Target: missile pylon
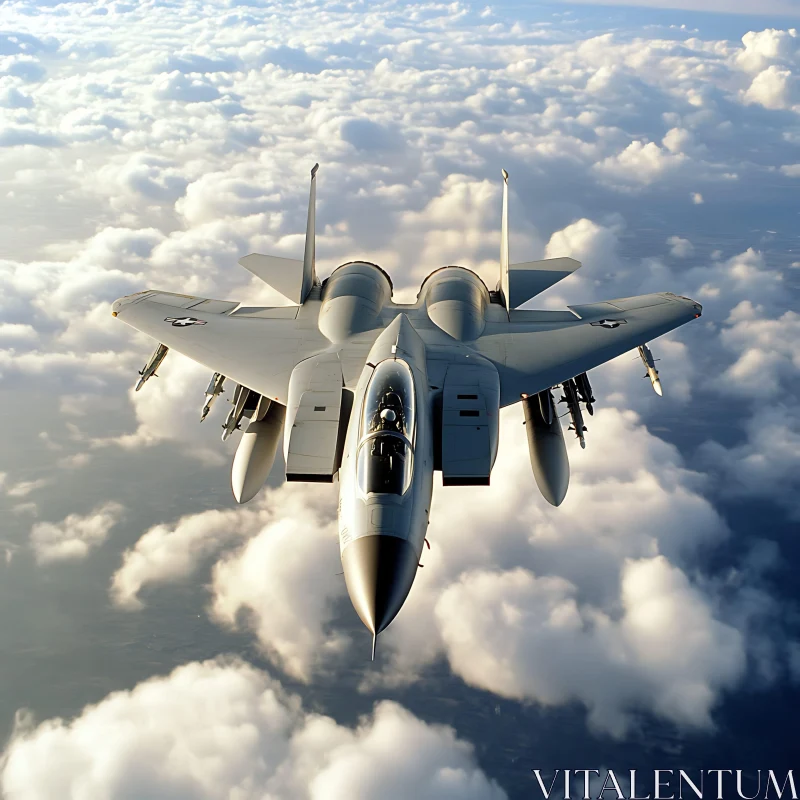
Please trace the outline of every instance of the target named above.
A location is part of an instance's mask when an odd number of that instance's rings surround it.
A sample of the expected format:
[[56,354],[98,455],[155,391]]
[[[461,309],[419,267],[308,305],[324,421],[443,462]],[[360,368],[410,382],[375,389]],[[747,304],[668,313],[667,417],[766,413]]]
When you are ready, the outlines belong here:
[[149,378],[156,374],[156,371],[165,359],[170,348],[160,343],[142,370],[139,371],[140,378],[136,384],[135,391],[139,391]]
[[233,432],[238,429],[250,391],[249,389],[238,384],[232,400],[233,407],[229,413],[223,426],[222,441],[226,441]]
[[546,390],[537,394],[539,409],[542,419],[547,426],[551,426],[555,412],[553,400],[550,390]]
[[643,344],[638,347],[639,354],[646,368],[646,375],[642,377],[648,377],[656,394],[661,397],[663,393],[658,371],[655,366],[655,360],[652,353],[647,344]]
[[584,372],[577,376],[576,375],[575,382],[580,399],[584,403],[589,414],[593,416],[593,404],[595,401],[587,373]]
[[588,430],[585,426],[580,406],[576,384],[574,380],[570,379],[562,384],[564,394],[559,402],[566,402],[571,416],[572,424],[568,430],[574,430],[582,448],[586,448],[584,432]]
[[201,412],[201,422],[205,419],[214,403],[219,395],[224,392],[223,385],[226,379],[224,375],[215,372],[212,376],[205,392],[206,399]]

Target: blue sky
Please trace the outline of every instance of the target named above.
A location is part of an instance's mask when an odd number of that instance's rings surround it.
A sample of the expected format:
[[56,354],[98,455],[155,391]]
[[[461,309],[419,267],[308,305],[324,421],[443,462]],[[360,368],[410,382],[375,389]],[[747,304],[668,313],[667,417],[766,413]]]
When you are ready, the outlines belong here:
[[[797,189],[800,178],[800,45],[795,2],[775,0],[759,16],[664,8],[620,5],[315,4],[107,2],[43,4],[21,1],[4,5],[0,45],[0,396],[6,422],[0,461],[2,649],[0,723],[10,735],[0,779],[8,797],[353,797],[529,797],[533,767],[717,767],[722,757],[740,758],[731,768],[786,767],[788,732],[800,674],[796,564],[800,451]],[[198,425],[207,373],[174,353],[140,394],[131,388],[154,343],[110,318],[110,301],[145,287],[267,304],[276,297],[235,262],[251,251],[295,257],[302,251],[308,168],[319,160],[317,261],[321,276],[354,257],[367,258],[390,272],[399,302],[411,302],[424,275],[445,264],[463,264],[494,282],[499,250],[501,166],[511,173],[511,260],[572,256],[584,268],[536,300],[546,309],[652,291],[675,291],[704,303],[703,319],[653,343],[666,393],[656,398],[630,354],[592,372],[598,411],[590,421],[586,452],[571,444],[572,484],[564,506],[552,510],[535,491],[518,407],[504,411],[499,461],[486,491],[436,487],[430,553],[401,614],[386,633],[377,664],[367,661],[369,643],[346,598],[337,555],[334,489],[283,484],[278,463],[264,493],[246,507],[234,507],[228,476],[236,441],[219,442],[220,412]]]

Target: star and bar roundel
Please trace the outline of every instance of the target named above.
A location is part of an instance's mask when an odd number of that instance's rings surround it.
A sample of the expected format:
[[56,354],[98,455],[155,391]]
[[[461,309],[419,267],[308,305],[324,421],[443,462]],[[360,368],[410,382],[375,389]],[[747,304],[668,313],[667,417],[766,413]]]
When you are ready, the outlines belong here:
[[624,319],[603,319],[598,321],[590,323],[591,326],[608,328],[609,329],[613,329],[617,328],[621,325],[626,324],[627,321]]
[[197,318],[189,317],[168,317],[163,321],[171,323],[173,327],[186,327],[194,325],[203,325],[207,324],[206,321],[198,320]]

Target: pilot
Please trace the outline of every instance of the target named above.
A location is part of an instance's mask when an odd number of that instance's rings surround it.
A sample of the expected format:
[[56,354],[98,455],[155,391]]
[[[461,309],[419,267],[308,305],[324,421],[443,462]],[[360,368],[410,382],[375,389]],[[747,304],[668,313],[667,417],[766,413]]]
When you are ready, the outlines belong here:
[[380,420],[376,426],[376,430],[385,430],[403,433],[403,411],[402,400],[396,392],[392,391],[391,386],[388,392],[384,395],[379,404],[379,418]]
[[379,415],[381,421],[379,425],[379,430],[394,431],[399,430],[398,419],[397,413],[391,408],[384,408]]

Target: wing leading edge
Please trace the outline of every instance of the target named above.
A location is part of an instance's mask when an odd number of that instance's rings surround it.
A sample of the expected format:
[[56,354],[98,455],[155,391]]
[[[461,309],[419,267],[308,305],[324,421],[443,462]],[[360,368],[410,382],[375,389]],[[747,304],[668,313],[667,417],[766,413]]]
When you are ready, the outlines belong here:
[[112,305],[112,311],[119,319],[170,348],[248,388],[285,405],[288,399],[288,383],[293,368],[300,361],[326,348],[329,344],[315,327],[304,325],[299,308],[240,308],[238,303],[203,299],[157,292],[145,292],[119,299]]
[[[664,292],[570,308],[576,318],[570,320],[560,317],[552,322],[529,320],[523,311],[517,318],[513,313],[501,346],[505,359],[497,365],[501,380],[501,407],[518,402],[522,394],[532,395],[589,370],[674,329],[699,316],[702,310],[700,305],[691,300]],[[480,343],[497,352],[498,343],[491,340],[505,334],[492,332],[482,338]]]

